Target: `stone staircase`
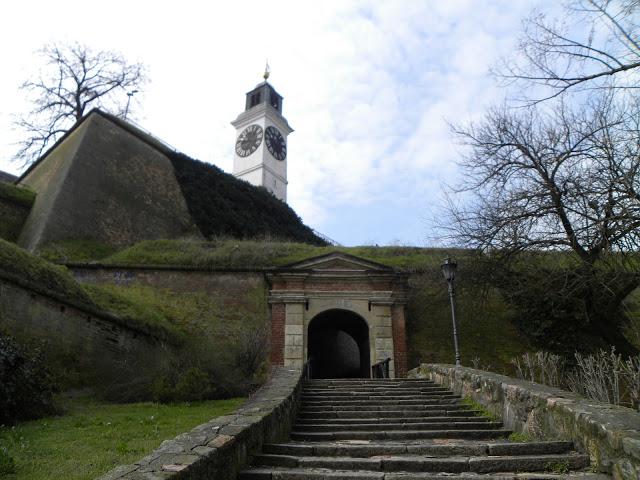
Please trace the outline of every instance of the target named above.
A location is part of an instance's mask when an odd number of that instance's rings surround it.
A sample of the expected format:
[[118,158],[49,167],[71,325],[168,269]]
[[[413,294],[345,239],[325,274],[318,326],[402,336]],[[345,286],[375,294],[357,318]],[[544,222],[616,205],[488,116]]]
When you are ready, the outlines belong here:
[[307,380],[303,386],[301,407],[288,443],[265,445],[262,454],[254,456],[252,466],[240,474],[240,480],[318,480],[341,479],[366,480],[409,480],[448,479],[453,480],[566,479],[601,480],[609,477],[589,472],[589,456],[574,452],[571,442],[537,442],[515,443],[507,440],[511,432],[503,428],[501,423],[483,417],[462,402],[459,396],[427,380],[393,380],[337,379],[333,380]]

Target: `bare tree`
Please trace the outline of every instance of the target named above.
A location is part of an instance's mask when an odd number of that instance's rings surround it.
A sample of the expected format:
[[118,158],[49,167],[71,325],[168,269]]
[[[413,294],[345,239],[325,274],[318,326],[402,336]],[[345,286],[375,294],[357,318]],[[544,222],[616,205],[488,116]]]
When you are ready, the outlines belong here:
[[[518,49],[512,57],[506,59],[495,69],[498,76],[514,81],[524,87],[525,97],[530,104],[556,97],[565,92],[597,87],[637,88],[640,80],[640,27],[639,23],[640,3],[636,0],[575,0],[567,2],[565,9],[565,19],[561,22],[550,20],[543,13],[535,13],[525,20],[523,32]],[[541,89],[532,89],[531,86],[541,86]]]
[[37,78],[25,81],[20,88],[27,92],[33,103],[33,110],[16,120],[17,127],[24,131],[25,139],[19,143],[19,150],[14,157],[26,165],[33,162],[63,134],[68,130],[92,108],[100,108],[119,116],[123,115],[130,99],[127,94],[142,88],[147,81],[144,66],[140,63],[128,63],[120,53],[109,51],[93,51],[85,45],[76,44],[67,46],[48,45],[38,52],[45,65]]
[[[454,127],[454,133],[470,149],[460,162],[466,180],[449,197],[448,216],[441,226],[450,240],[501,255],[501,270],[494,281],[504,289],[505,297],[530,316],[531,324],[542,325],[535,333],[541,340],[553,329],[584,328],[618,346],[620,351],[632,353],[633,349],[620,333],[616,312],[624,298],[637,286],[640,278],[636,268],[624,268],[627,252],[637,252],[640,245],[640,122],[637,102],[616,98],[609,90],[581,108],[570,107],[559,101],[555,107],[534,105],[513,110],[505,107],[491,109],[481,122],[464,127]],[[504,260],[518,258],[521,252],[546,252],[547,256],[524,265]],[[553,251],[573,252],[561,258],[548,254]],[[467,197],[461,206],[454,201],[460,194]]]
[[504,107],[491,109],[482,122],[465,127],[454,127],[454,133],[471,151],[459,162],[465,175],[464,185],[455,192],[466,192],[473,200],[462,207],[450,202],[451,237],[480,249],[492,248],[510,252],[538,249],[570,249],[584,262],[592,264],[609,252],[636,250],[640,245],[640,122],[637,102],[615,103],[609,94],[592,101],[585,108],[573,109],[560,102],[554,110],[544,110],[535,106],[514,110]]

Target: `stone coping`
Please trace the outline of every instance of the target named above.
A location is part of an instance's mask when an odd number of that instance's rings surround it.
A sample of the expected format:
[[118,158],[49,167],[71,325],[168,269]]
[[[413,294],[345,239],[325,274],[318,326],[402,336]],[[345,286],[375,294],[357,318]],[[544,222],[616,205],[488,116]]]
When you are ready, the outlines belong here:
[[295,370],[282,367],[275,367],[268,381],[242,406],[232,414],[216,418],[174,438],[163,442],[158,449],[131,465],[120,465],[97,480],[114,480],[118,479],[135,480],[150,480],[171,478],[180,479],[201,479],[236,480],[239,471],[248,464],[251,454],[259,452],[264,443],[279,442],[287,439],[297,413],[302,374],[300,370]]
[[640,476],[640,413],[627,408],[590,400],[568,391],[489,372],[446,364],[423,364],[409,372],[409,378],[428,378],[452,390],[481,404],[492,413],[502,418],[505,427],[521,433],[525,433],[536,439],[572,440],[577,448],[589,454],[595,470],[613,475],[616,480],[638,480]]

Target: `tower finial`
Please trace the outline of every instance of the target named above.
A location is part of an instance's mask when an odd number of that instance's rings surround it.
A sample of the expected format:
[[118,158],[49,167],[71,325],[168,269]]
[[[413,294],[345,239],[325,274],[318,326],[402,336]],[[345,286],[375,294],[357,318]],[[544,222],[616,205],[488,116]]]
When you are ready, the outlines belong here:
[[267,81],[270,75],[270,68],[268,62],[268,60],[266,60],[265,70],[263,75],[263,79],[264,77],[265,81]]

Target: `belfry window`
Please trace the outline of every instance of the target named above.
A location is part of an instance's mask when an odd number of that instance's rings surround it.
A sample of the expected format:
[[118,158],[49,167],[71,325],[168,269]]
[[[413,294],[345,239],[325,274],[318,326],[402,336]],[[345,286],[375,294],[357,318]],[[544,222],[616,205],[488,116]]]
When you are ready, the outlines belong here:
[[261,92],[255,92],[257,93],[253,93],[250,98],[250,103],[249,108],[251,108],[261,103]]

